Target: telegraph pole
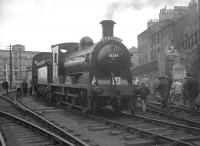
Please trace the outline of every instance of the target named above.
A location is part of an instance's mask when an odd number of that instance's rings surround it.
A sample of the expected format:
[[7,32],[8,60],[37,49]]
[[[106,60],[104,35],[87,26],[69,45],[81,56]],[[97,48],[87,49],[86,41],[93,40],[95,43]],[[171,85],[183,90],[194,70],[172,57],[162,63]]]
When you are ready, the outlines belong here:
[[20,80],[22,79],[22,75],[21,74],[22,74],[21,65],[21,47],[20,50],[20,69],[19,67],[20,71]]
[[[198,19],[199,29],[199,33],[200,35],[200,0],[198,0]],[[199,47],[199,49],[200,49],[200,48]],[[199,36],[199,37],[200,37],[200,36]]]
[[198,38],[197,43],[198,41],[197,48],[197,56],[198,54],[197,59],[197,67],[198,73],[197,71],[198,75],[198,80],[200,84],[200,0],[198,0],[198,27],[197,31],[198,35],[197,34]]
[[10,90],[12,86],[12,45],[9,46],[10,52]]

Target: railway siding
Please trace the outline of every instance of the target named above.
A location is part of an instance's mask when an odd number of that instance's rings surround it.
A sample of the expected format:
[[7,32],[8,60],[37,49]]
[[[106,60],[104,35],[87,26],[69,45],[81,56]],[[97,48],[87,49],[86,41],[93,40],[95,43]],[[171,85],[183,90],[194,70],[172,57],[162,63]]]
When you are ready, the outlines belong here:
[[[27,122],[25,123],[25,121],[29,121],[28,123],[33,127],[33,124],[37,129],[41,129],[38,131],[43,131],[44,134],[44,131],[47,135],[51,135],[50,141],[52,139],[61,142],[57,142],[61,145],[75,145],[73,144],[80,146],[89,146],[80,140],[78,142],[77,140],[79,139],[74,139],[74,137],[69,137],[71,136],[65,137],[63,137],[63,135],[66,136],[67,134],[68,133],[63,133],[58,130],[54,125],[49,124],[38,117],[34,116],[30,116],[32,115],[26,111],[26,109],[15,103],[10,96],[8,97],[2,97],[1,95],[0,99],[0,103],[4,104],[4,108],[2,109],[1,110],[1,115],[7,115],[7,117],[14,118],[18,121],[20,120],[20,124],[22,121],[24,124],[22,125],[27,125]],[[3,132],[5,133],[7,132],[5,128]],[[68,142],[69,138],[71,138],[70,141],[72,142]],[[9,137],[9,141],[12,141],[12,137],[11,140]],[[16,139],[16,142],[18,142],[18,139]],[[30,140],[31,142],[31,138],[29,138]],[[21,109],[19,108],[20,106],[21,108]],[[14,135],[18,133],[13,134]],[[17,124],[12,124],[15,125]],[[3,137],[6,138],[8,137]],[[34,142],[34,137],[33,140]],[[14,137],[13,139],[15,139]],[[13,116],[14,115],[16,116]],[[44,130],[41,130],[42,129]],[[81,142],[83,143],[80,143]]]
[[[30,98],[22,98],[21,100],[27,107],[31,107],[35,111],[43,116],[48,120],[61,127],[65,130],[70,131],[74,135],[78,137],[85,137],[84,139],[88,141],[91,139],[96,143],[103,145],[117,145],[115,144],[122,145],[156,145],[154,144],[162,145],[170,145],[173,143],[177,143],[177,145],[198,145],[200,141],[200,138],[198,138],[200,132],[196,131],[193,129],[186,129],[190,127],[184,127],[184,125],[180,126],[172,123],[165,123],[163,126],[163,121],[155,120],[151,119],[146,119],[139,117],[131,119],[123,118],[119,120],[113,119],[108,120],[105,116],[102,118],[92,115],[87,115],[79,113],[74,112],[70,112],[70,110],[61,110],[61,108],[57,106],[49,106],[46,102],[42,101],[37,101],[35,96],[35,99],[28,97]],[[127,122],[120,121],[122,120]]]
[[161,104],[153,102],[149,102],[147,108],[148,106],[147,112],[150,116],[154,114],[155,119],[159,114],[160,119],[173,121],[177,123],[198,128],[200,128],[200,111],[198,110],[191,109],[186,107],[179,107],[171,105],[164,109],[161,108]]

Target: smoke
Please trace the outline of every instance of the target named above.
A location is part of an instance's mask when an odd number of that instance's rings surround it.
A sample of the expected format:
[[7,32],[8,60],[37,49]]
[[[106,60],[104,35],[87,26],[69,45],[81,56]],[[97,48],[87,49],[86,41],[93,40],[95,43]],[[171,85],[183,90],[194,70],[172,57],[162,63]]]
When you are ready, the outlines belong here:
[[115,13],[128,9],[140,10],[146,7],[148,7],[159,8],[157,7],[164,5],[162,6],[170,5],[170,6],[174,5],[177,1],[181,1],[179,0],[167,0],[164,2],[161,0],[126,0],[124,1],[120,0],[109,4],[107,8],[106,14],[106,18],[108,19],[112,19],[115,14]]

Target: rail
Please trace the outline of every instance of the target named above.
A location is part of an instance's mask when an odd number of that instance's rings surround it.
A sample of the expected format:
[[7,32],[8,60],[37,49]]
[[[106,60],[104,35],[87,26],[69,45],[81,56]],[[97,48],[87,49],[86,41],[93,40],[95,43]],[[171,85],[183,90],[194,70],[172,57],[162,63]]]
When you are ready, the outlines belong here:
[[2,134],[0,130],[0,145],[2,146],[6,146],[6,143]]
[[76,143],[77,145],[82,146],[89,146],[88,144],[79,139],[73,135],[66,131],[65,131],[56,125],[49,121],[39,115],[35,113],[29,109],[28,109],[19,103],[16,99],[15,97],[14,100],[14,101],[16,104],[18,106],[22,109],[28,112],[34,116],[38,117],[41,121],[42,121],[53,127],[54,127],[61,133],[66,137],[68,138],[66,139],[71,139],[68,141],[72,141]]
[[19,122],[25,124],[23,125],[28,125],[30,127],[34,129],[36,129],[46,134],[54,139],[60,143],[64,144],[68,146],[75,146],[75,145],[58,136],[38,126],[33,124],[30,122],[28,122],[22,119],[15,116],[2,111],[0,111],[0,115],[1,114],[5,116],[13,119],[19,121]]

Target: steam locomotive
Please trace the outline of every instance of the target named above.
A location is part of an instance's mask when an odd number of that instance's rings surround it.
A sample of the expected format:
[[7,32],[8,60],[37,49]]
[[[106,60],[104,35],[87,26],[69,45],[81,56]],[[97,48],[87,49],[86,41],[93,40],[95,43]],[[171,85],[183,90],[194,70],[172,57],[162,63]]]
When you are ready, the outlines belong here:
[[116,110],[129,110],[134,111],[135,107],[135,99],[134,87],[132,84],[132,77],[130,68],[131,62],[129,51],[119,38],[113,36],[113,29],[115,22],[111,20],[105,20],[101,22],[102,26],[102,39],[94,44],[92,39],[88,37],[83,37],[79,43],[68,43],[56,44],[51,47],[53,53],[42,53],[33,57],[32,68],[32,79],[37,93],[45,97],[58,103],[66,104],[70,107],[78,107],[86,111],[95,110],[101,108],[110,108]]

